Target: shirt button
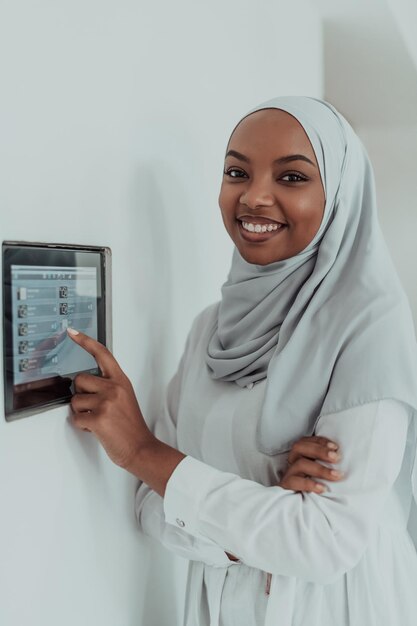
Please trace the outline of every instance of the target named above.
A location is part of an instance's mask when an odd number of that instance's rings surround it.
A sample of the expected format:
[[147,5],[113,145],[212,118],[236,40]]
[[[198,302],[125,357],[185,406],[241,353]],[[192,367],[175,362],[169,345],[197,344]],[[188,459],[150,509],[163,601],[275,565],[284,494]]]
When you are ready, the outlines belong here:
[[182,520],[178,518],[176,520],[177,525],[182,528],[185,526],[185,522]]

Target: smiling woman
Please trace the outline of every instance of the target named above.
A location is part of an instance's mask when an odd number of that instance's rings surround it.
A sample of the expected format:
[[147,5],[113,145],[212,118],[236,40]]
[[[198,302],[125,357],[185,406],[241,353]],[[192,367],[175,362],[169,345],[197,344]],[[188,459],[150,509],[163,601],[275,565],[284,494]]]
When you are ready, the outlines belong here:
[[78,332],[71,337],[95,357],[103,374],[101,378],[83,374],[76,379],[72,402],[74,426],[94,432],[112,459],[141,480],[136,497],[136,516],[143,531],[191,562],[186,597],[185,626],[414,626],[417,622],[417,554],[407,529],[417,478],[417,351],[410,310],[379,229],[372,169],[363,146],[345,119],[328,103],[310,98],[279,98],[259,106],[236,125],[229,142],[219,203],[226,228],[235,245],[231,268],[219,301],[206,308],[193,323],[178,370],[168,386],[164,411],[152,433],[147,426],[129,380],[105,347]]
[[[289,113],[276,109],[264,109],[244,118],[235,129],[229,142],[219,200],[223,221],[228,232],[240,253],[247,262],[262,265],[294,256],[308,245],[318,230],[323,216],[325,200],[325,195],[316,158],[309,139],[302,125]],[[282,154],[276,153],[279,149],[287,151]]]

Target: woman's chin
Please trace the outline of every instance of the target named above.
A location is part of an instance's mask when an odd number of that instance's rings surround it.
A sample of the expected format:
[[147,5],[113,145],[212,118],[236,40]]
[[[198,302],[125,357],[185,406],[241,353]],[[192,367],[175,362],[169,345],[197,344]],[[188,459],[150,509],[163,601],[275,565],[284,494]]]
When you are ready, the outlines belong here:
[[268,253],[267,251],[255,250],[248,250],[247,247],[238,247],[239,252],[243,259],[248,263],[256,265],[266,265],[282,260],[287,257],[281,255]]

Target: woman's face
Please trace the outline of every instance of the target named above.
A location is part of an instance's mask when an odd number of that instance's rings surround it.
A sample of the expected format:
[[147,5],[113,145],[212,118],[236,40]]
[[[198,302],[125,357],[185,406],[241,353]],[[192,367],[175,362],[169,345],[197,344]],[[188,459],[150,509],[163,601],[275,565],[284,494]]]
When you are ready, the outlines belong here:
[[229,142],[219,200],[223,221],[228,232],[243,258],[251,264],[265,265],[294,256],[311,242],[319,228],[324,212],[325,196],[318,165],[312,146],[302,126],[293,116],[279,109],[264,109],[249,115],[236,128]]

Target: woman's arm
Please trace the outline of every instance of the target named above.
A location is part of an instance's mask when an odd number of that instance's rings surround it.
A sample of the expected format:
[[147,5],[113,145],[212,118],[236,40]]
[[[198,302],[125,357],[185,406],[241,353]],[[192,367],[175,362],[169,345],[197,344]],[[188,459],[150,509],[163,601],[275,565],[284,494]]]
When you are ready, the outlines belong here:
[[406,406],[394,401],[383,400],[322,417],[319,421],[316,433],[339,443],[343,456],[336,468],[345,472],[344,479],[338,483],[325,482],[328,490],[322,495],[288,491],[278,487],[265,487],[232,474],[219,471],[190,457],[179,464],[168,483],[164,503],[166,520],[175,526],[180,519],[189,533],[208,537],[246,564],[276,574],[299,577],[305,580],[324,584],[331,582],[356,565],[366,548],[368,542],[378,523],[378,517],[401,467],[408,427],[408,415]]
[[[149,487],[146,483],[141,482],[136,492],[135,505],[135,510],[138,523],[143,532],[157,541],[176,554],[187,559],[200,561],[215,567],[226,567],[232,564],[221,547],[209,539],[202,537],[195,537],[182,528],[166,522],[163,505],[163,498]],[[184,356],[183,354],[176,373],[167,386],[162,412],[155,424],[154,434],[158,439],[171,446],[177,447],[176,430],[176,419],[183,367]]]
[[327,485],[328,491],[321,495],[288,491],[278,487],[266,487],[232,474],[220,471],[183,454],[175,448],[157,439],[146,425],[130,383],[109,351],[102,345],[81,333],[71,333],[72,338],[94,356],[103,374],[102,379],[86,374],[79,375],[75,382],[77,393],[72,400],[74,426],[93,432],[114,462],[134,474],[165,499],[164,506],[166,521],[196,537],[210,540],[248,565],[270,572],[323,583],[333,580],[356,565],[365,550],[370,537],[378,522],[378,515],[400,469],[407,435],[408,415],[405,405],[389,400],[379,401],[323,417],[319,420],[316,433],[337,442],[344,454],[338,469],[345,472],[344,481]]
[[158,430],[156,436],[146,424],[131,384],[112,355],[103,345],[82,333],[70,329],[69,333],[72,339],[91,354],[95,358],[102,373],[102,378],[82,373],[75,378],[76,393],[70,402],[73,410],[72,421],[77,428],[92,432],[102,444],[108,455],[115,463],[134,474],[143,482],[136,495],[136,512],[138,520],[144,531],[178,554],[189,559],[201,561],[214,566],[230,566],[231,562],[221,547],[206,537],[196,538],[185,529],[165,523],[162,497],[167,482],[176,466],[186,456],[176,449],[176,418],[178,397],[187,345],[175,376],[168,387],[168,396],[162,420],[157,421]]
[[184,459],[185,455],[175,448],[156,438],[147,425],[144,418],[131,383],[109,350],[97,341],[70,327],[67,331],[72,340],[94,357],[101,372],[101,377],[85,373],[78,374],[74,381],[75,393],[71,400],[72,422],[78,429],[92,432],[101,443],[110,459],[116,464],[135,475],[160,495],[164,495],[167,482],[176,466]]

